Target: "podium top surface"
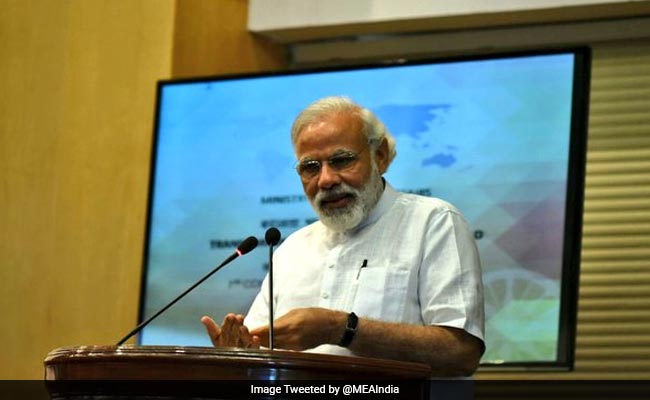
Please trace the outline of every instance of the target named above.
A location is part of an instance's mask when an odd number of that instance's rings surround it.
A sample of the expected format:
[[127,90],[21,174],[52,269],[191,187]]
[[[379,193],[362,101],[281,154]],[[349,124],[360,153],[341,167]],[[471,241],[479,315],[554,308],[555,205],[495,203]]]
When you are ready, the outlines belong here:
[[277,350],[175,346],[155,346],[111,345],[103,346],[93,345],[89,346],[66,347],[55,349],[48,354],[44,362],[46,380],[92,379],[97,380],[111,379],[120,380],[140,379],[163,380],[209,379],[214,380],[315,380],[321,379],[344,380],[364,379],[391,380],[416,380],[429,379],[431,372],[430,367],[426,364],[370,358],[344,356]]

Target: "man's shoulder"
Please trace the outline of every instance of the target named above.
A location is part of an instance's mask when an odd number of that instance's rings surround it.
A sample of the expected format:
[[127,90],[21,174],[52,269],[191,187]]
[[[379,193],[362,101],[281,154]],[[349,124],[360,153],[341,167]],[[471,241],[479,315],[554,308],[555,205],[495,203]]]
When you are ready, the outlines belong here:
[[451,212],[451,213],[461,215],[460,211],[451,203],[443,199],[415,194],[402,192],[399,192],[395,204],[401,208],[412,209],[413,211],[424,212],[432,214]]

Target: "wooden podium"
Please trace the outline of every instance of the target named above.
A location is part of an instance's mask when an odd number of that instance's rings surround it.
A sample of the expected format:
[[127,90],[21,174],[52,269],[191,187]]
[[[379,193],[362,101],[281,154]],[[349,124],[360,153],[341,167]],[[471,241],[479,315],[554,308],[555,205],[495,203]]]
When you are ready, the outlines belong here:
[[400,390],[413,390],[409,397],[398,396],[390,398],[428,398],[427,383],[430,376],[430,366],[423,364],[377,359],[274,350],[249,350],[245,349],[171,346],[86,346],[59,348],[50,352],[45,360],[45,381],[51,397],[56,399],[89,398],[141,398],[198,398],[202,399],[267,398],[284,398],[280,396],[257,397],[251,394],[251,385],[269,386],[280,385],[284,382],[308,381],[320,387],[319,382],[340,382],[334,386],[343,387],[345,380],[386,386],[391,382],[406,386]]

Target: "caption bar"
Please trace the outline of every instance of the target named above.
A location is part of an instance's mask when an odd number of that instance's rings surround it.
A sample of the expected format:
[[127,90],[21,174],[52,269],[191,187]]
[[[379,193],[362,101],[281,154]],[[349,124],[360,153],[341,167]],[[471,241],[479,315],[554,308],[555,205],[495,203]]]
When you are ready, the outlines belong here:
[[348,396],[358,394],[399,394],[400,390],[399,386],[391,384],[387,385],[367,384],[344,384],[338,385],[334,384],[308,385],[281,384],[272,386],[262,385],[256,385],[250,384],[250,394],[263,394],[272,396],[284,394],[327,394],[335,396]]

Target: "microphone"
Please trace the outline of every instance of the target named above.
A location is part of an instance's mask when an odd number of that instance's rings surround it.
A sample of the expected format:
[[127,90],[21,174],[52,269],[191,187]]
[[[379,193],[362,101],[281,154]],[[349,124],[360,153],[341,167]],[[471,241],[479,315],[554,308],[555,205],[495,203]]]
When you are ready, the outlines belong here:
[[271,227],[266,231],[265,235],[265,239],[266,243],[270,246],[274,246],[278,244],[280,240],[281,236],[281,235],[280,231],[276,228],[275,227]]
[[258,239],[252,236],[250,236],[241,242],[234,253],[232,254],[219,265],[193,285],[186,290],[151,317],[145,321],[141,323],[117,343],[118,347],[121,345],[134,335],[140,331],[153,320],[168,309],[178,301],[198,286],[223,267],[231,262],[235,259],[253,250],[258,244]]
[[271,227],[266,231],[265,236],[265,240],[269,248],[269,349],[273,350],[274,346],[273,341],[274,331],[273,320],[274,322],[273,311],[273,246],[277,245],[280,241],[281,235],[280,231],[276,227]]

